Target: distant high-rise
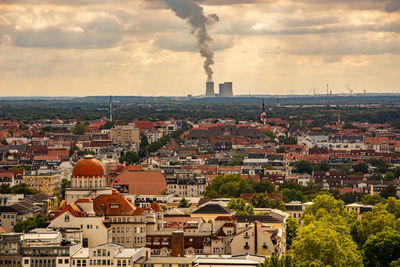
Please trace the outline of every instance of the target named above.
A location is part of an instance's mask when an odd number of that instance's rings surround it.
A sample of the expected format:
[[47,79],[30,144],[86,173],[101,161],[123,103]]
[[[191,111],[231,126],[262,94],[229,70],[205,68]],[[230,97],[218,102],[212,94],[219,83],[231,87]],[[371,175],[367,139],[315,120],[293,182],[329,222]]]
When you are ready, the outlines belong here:
[[214,89],[214,82],[206,82],[206,91],[205,96],[208,97],[213,97],[215,96]]

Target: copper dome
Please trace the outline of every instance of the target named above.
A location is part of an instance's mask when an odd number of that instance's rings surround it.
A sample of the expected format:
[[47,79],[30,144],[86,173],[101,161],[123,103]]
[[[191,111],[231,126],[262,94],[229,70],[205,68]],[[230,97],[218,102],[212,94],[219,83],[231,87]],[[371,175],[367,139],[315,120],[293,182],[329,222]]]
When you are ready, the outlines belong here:
[[90,155],[86,155],[88,156],[85,156],[76,163],[73,169],[72,174],[74,176],[101,176],[105,175],[105,171],[104,167],[101,162],[96,159],[92,156]]

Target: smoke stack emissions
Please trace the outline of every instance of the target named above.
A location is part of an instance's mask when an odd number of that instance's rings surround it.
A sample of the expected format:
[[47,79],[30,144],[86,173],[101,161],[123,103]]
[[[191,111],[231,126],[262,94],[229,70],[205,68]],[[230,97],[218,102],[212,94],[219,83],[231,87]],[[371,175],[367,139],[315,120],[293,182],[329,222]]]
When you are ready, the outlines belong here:
[[201,56],[205,58],[204,64],[204,68],[207,75],[207,81],[210,82],[213,80],[213,71],[211,67],[214,63],[214,53],[211,48],[210,44],[213,40],[207,32],[206,25],[212,25],[219,20],[218,16],[215,14],[211,14],[207,16],[203,13],[203,8],[198,5],[191,0],[165,0],[166,4],[174,11],[176,15],[189,23],[191,27],[191,32],[197,40],[195,47],[199,50]]

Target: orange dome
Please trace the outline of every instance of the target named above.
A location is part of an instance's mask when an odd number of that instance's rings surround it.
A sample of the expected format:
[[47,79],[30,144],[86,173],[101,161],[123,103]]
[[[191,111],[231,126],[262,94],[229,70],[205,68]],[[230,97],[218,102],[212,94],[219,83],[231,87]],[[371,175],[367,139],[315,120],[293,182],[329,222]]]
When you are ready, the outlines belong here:
[[90,155],[86,155],[88,156],[85,156],[76,163],[73,169],[72,174],[74,176],[101,176],[105,175],[105,171],[104,167],[101,162],[96,159],[92,156]]

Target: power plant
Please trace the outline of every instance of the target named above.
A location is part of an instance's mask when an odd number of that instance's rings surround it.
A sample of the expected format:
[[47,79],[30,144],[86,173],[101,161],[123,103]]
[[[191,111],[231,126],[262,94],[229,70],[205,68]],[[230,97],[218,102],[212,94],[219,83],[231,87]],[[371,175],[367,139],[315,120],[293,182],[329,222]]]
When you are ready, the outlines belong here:
[[219,93],[217,94],[215,94],[214,87],[214,82],[206,82],[206,88],[205,97],[233,97],[233,84],[232,82],[228,82],[220,83],[219,86]]
[[214,82],[206,82],[206,91],[205,96],[208,97],[213,97],[215,96],[214,89]]

